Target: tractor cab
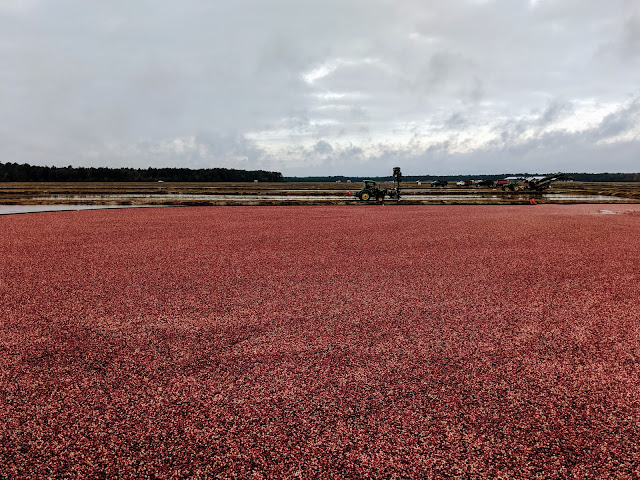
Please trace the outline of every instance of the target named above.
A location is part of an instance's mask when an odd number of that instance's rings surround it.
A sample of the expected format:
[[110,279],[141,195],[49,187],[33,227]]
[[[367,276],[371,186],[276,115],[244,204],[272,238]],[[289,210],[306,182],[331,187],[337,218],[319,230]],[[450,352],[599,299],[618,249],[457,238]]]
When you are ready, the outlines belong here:
[[371,180],[364,180],[364,189],[374,189],[376,186],[376,182]]

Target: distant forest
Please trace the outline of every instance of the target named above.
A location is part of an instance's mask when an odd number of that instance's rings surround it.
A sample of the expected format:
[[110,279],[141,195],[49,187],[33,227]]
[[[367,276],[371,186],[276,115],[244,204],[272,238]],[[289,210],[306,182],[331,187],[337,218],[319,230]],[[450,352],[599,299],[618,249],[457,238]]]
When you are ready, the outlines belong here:
[[[393,181],[393,176],[383,177],[316,176],[310,177],[283,177],[281,173],[260,170],[252,171],[222,168],[200,169],[176,168],[149,168],[145,169],[94,167],[62,167],[32,166],[28,164],[0,163],[0,182],[155,182],[159,181],[174,182],[251,182],[255,180],[262,182],[325,182],[348,181],[357,182],[367,179],[379,181]],[[640,173],[565,173],[565,179],[589,182],[640,182]],[[440,179],[450,181],[474,179],[485,179],[496,180],[509,176],[518,176],[527,177],[537,175],[529,173],[506,173],[494,175],[451,175],[445,176],[423,175],[403,175],[403,181],[410,182]]]
[[[589,182],[640,182],[640,173],[565,173],[565,180],[569,180]],[[497,180],[510,176],[525,177],[537,176],[544,174],[520,173],[507,173],[496,175],[452,175],[446,176],[424,175],[419,176],[413,175],[403,175],[402,182],[410,182],[432,180],[440,179],[441,180],[453,181],[482,179]],[[314,177],[284,177],[284,181],[291,182],[345,182],[350,179],[353,182],[360,182],[365,179],[369,179],[377,181],[393,181],[393,176],[383,177],[362,177],[330,176],[324,177],[316,176]]]
[[0,163],[0,182],[155,182],[159,181],[174,182],[251,182],[255,180],[262,182],[282,182],[283,178],[281,172],[257,171],[250,171],[222,168],[200,169],[176,168],[149,168],[145,169],[93,167],[62,167],[32,166],[28,164],[6,163]]

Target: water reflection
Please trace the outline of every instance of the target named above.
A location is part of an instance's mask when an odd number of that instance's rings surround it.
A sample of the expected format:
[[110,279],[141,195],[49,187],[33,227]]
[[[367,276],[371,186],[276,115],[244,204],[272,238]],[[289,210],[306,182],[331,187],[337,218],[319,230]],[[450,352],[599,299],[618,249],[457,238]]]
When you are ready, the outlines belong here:
[[63,211],[77,211],[82,210],[105,209],[137,208],[139,206],[117,205],[71,205],[68,204],[64,205],[0,205],[0,215],[46,212]]

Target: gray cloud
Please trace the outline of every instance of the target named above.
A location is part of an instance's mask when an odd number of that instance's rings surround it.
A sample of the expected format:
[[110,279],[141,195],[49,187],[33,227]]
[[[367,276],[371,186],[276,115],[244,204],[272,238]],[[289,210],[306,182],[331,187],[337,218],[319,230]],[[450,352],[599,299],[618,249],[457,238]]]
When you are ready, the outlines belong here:
[[318,142],[317,142],[314,147],[314,152],[320,154],[328,154],[332,152],[333,148],[330,143],[327,142],[323,140],[322,140]]
[[539,124],[543,126],[549,125],[560,119],[564,115],[572,113],[574,111],[573,106],[570,102],[562,101],[564,100],[555,99],[550,102],[542,114],[539,119]]
[[[636,98],[628,105],[623,108],[605,116],[600,123],[596,131],[598,137],[605,139],[613,137],[630,131],[640,125],[640,98]],[[638,134],[636,131],[635,138],[638,141]]]
[[188,0],[179,3],[135,2],[105,2],[93,5],[79,0],[9,2],[0,2],[0,160],[39,164],[110,165],[275,168],[287,175],[322,174],[386,174],[392,163],[406,162],[405,172],[502,171],[546,166],[553,171],[581,164],[589,171],[611,170],[613,160],[620,170],[637,170],[637,154],[640,149],[640,121],[638,114],[640,44],[638,3],[628,0],[559,0],[515,1],[329,0],[309,3],[291,0],[215,2]]
[[636,61],[640,55],[640,13],[636,13],[629,18],[625,25],[623,42],[624,47],[624,51],[635,57]]

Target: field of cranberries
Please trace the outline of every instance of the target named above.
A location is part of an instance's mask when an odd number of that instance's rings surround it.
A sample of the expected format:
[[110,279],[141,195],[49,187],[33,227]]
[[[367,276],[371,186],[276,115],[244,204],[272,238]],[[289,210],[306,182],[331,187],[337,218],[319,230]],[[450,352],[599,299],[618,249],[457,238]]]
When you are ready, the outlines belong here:
[[371,206],[353,207],[201,207],[60,212],[0,217],[0,478],[485,478],[639,478],[640,462],[640,207],[614,206],[607,216],[595,205],[481,206]]

